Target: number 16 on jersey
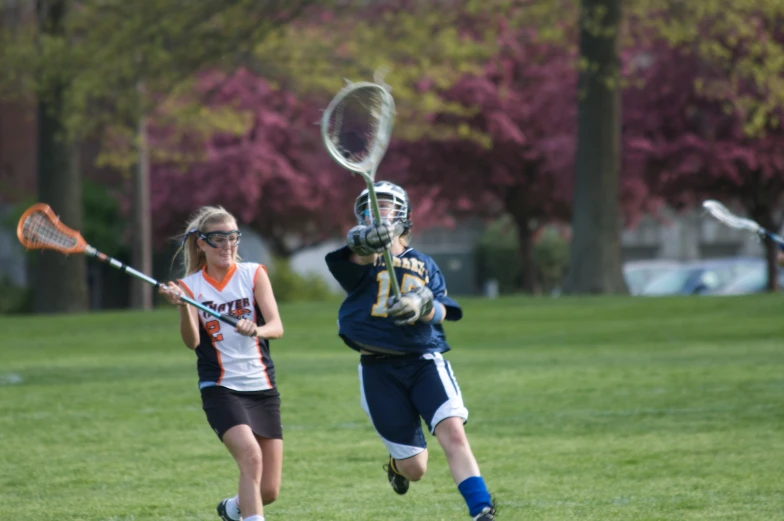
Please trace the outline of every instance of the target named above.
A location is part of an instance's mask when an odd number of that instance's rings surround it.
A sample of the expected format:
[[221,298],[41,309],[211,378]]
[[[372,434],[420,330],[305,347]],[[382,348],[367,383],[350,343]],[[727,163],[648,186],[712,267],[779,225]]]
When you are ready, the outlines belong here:
[[[387,302],[390,296],[392,290],[392,286],[390,282],[390,271],[380,271],[377,275],[376,279],[378,284],[378,292],[376,301],[373,306],[371,312],[371,316],[382,317],[388,317]],[[400,286],[400,292],[405,293],[413,289],[425,286],[426,282],[421,278],[411,274],[406,273],[403,277]]]

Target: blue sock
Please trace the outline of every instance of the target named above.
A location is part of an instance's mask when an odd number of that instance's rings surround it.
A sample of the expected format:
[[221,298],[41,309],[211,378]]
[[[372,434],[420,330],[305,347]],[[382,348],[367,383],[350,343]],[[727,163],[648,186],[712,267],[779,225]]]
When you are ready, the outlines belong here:
[[461,494],[464,498],[468,507],[470,515],[474,516],[480,513],[486,507],[492,507],[492,500],[482,476],[474,476],[466,479],[459,484],[458,488]]

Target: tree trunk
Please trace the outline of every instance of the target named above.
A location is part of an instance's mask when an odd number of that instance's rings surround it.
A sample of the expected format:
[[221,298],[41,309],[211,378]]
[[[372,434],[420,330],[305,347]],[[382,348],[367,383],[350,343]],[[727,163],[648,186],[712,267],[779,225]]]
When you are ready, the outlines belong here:
[[[145,123],[145,118],[141,117],[139,124],[138,139],[139,139],[137,168],[134,173],[133,218],[133,228],[132,263],[134,268],[148,275],[152,275],[152,243],[149,177],[149,162]],[[131,283],[131,307],[135,309],[148,310],[152,308],[152,286],[135,278]]]
[[[37,108],[38,194],[40,201],[49,204],[67,226],[77,230],[81,229],[83,216],[81,175],[76,160],[75,146],[69,142],[63,122],[63,104],[66,81],[59,79],[53,81],[40,96]],[[88,309],[88,298],[85,257],[80,254],[66,256],[56,252],[44,251],[38,260],[34,282],[35,312],[43,313],[84,311]],[[38,0],[37,6],[40,32],[50,35],[63,36],[63,25],[67,4],[65,0]]]
[[[766,265],[767,269],[767,291],[772,292],[777,291],[779,286],[779,278],[778,255],[781,250],[776,242],[766,237],[764,241]],[[750,215],[758,224],[767,230],[772,232],[777,233],[778,229],[769,206],[764,203],[758,203],[751,208]]]
[[770,292],[776,292],[779,288],[779,276],[778,255],[781,250],[778,244],[769,238],[765,238],[765,243],[767,270],[767,290]]
[[520,260],[522,264],[522,286],[524,291],[533,295],[540,294],[540,289],[537,276],[537,265],[534,253],[534,235],[529,222],[528,218],[523,218],[517,222]]
[[620,239],[619,188],[621,112],[620,104],[619,31],[621,13],[620,0],[583,0],[581,12],[581,56],[583,65],[579,79],[579,98],[578,135],[572,228],[573,237],[570,247],[570,259],[568,276],[565,285],[565,292],[573,294],[619,294],[628,292],[621,271]]
[[[525,190],[522,186],[517,185],[505,191],[504,202],[506,211],[511,217],[516,225],[518,238],[518,257],[520,262],[522,278],[521,285],[523,290],[533,295],[540,292],[537,275],[537,265],[534,253],[534,235],[531,225],[530,209],[526,203]],[[531,165],[530,169],[536,169],[537,165]]]

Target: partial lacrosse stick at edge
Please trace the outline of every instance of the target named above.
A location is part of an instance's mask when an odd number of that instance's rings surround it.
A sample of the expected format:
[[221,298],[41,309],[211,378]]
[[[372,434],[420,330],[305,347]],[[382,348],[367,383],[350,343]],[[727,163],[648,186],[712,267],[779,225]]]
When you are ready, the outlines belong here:
[[734,214],[723,204],[715,200],[705,200],[702,205],[705,210],[715,218],[727,226],[736,229],[746,230],[755,233],[761,238],[767,237],[776,243],[780,250],[784,251],[784,240],[781,236],[766,229],[751,219],[740,217]]
[[[166,285],[99,251],[88,244],[78,231],[74,230],[63,224],[48,204],[36,203],[27,209],[21,216],[17,226],[17,236],[22,245],[29,250],[40,249],[54,250],[66,254],[82,253],[106,263],[119,270],[156,287],[168,290]],[[181,294],[179,299],[226,323],[236,327],[239,320],[237,318],[222,314],[186,296]]]

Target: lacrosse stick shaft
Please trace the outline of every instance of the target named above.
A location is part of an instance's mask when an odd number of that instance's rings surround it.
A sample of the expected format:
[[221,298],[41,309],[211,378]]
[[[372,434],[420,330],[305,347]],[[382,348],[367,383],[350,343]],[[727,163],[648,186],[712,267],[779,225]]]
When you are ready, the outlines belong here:
[[[166,290],[167,286],[161,283],[155,279],[129,266],[122,262],[99,251],[91,246],[87,246],[84,251],[85,255],[91,256],[99,260],[108,264],[122,272],[141,280],[149,284]],[[238,319],[218,312],[182,294],[180,294],[180,300],[230,325],[236,327],[238,323]]]
[[761,227],[759,233],[762,237],[766,237],[772,240],[778,246],[781,251],[784,251],[784,238],[779,235],[769,231]]
[[[372,179],[375,177],[375,172],[370,172],[366,178],[366,184],[368,188],[368,194],[374,221],[377,223],[381,223],[381,215],[380,208]],[[388,248],[384,250],[383,255],[386,267],[390,277],[390,285],[395,297],[399,298],[401,294],[399,283],[394,269],[393,260],[390,250]]]

